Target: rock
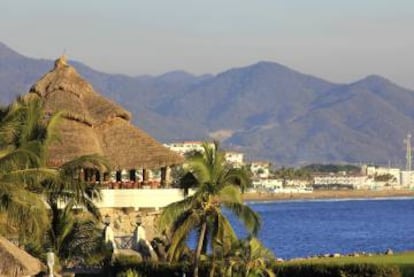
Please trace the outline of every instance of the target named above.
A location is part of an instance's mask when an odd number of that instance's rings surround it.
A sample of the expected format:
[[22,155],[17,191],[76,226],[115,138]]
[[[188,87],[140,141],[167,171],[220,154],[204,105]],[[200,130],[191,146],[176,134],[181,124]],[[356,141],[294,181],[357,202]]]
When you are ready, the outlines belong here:
[[276,262],[284,262],[284,259],[280,258],[278,258],[277,257]]
[[386,255],[393,255],[394,254],[392,249],[388,248],[390,249],[388,249],[383,253]]
[[333,253],[335,254],[331,254],[330,257],[337,258],[337,257],[341,257],[341,254],[337,253]]

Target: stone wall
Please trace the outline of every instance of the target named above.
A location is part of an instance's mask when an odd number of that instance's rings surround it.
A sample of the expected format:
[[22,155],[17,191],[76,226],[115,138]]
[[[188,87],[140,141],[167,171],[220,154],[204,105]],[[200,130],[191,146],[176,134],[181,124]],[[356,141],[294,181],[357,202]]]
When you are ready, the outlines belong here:
[[113,229],[116,237],[119,236],[132,236],[133,233],[136,227],[137,216],[141,216],[142,226],[145,228],[147,240],[151,241],[155,237],[159,235],[156,224],[157,219],[159,218],[160,212],[154,209],[149,208],[145,209],[123,208],[105,208],[100,210],[103,217],[110,216],[110,225]]

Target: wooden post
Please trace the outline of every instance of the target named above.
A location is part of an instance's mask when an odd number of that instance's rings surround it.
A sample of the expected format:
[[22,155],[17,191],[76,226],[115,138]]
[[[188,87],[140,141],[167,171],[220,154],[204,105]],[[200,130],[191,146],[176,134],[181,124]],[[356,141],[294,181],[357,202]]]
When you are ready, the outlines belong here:
[[116,173],[116,180],[117,182],[121,182],[122,180],[122,171],[121,170],[117,170]]
[[103,181],[105,182],[109,181],[109,176],[110,176],[109,172],[104,172],[103,175]]
[[148,183],[148,171],[144,168],[142,172],[143,184],[143,185],[147,185]]
[[169,187],[171,183],[171,168],[169,167],[165,167],[161,168],[161,186],[164,187]]
[[161,170],[161,187],[165,188],[167,186],[166,179],[166,173],[167,169],[166,167],[162,167]]
[[95,173],[95,182],[101,183],[102,182],[101,178],[101,174],[99,170],[96,170]]
[[81,168],[79,171],[79,179],[81,182],[85,181],[85,174],[84,169]]
[[136,170],[135,169],[131,169],[130,172],[130,180],[134,182],[136,181]]

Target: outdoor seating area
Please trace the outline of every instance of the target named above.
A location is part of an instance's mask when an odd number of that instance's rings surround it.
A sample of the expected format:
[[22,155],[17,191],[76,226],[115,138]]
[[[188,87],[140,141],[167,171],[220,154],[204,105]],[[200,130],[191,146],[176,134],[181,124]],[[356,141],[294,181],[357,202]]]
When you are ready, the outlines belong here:
[[107,189],[156,189],[161,187],[161,185],[160,181],[152,180],[148,181],[142,182],[126,181],[116,181],[106,182],[102,184],[102,188]]

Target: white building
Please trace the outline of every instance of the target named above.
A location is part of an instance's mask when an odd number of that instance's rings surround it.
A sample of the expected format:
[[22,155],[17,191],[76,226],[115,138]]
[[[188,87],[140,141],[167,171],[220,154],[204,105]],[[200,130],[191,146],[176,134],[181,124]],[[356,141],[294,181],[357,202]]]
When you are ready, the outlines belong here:
[[[203,146],[202,146],[204,142],[198,141],[184,141],[182,142],[177,142],[165,144],[163,145],[165,146],[171,150],[180,154],[183,156],[188,153],[196,151],[201,152],[205,151],[204,150]],[[214,145],[213,143],[209,143],[210,145]]]
[[401,181],[402,171],[398,168],[383,167],[371,166],[363,166],[362,169],[362,173],[370,177],[385,175],[389,174],[393,176],[393,181],[392,179],[389,183],[392,185],[402,185],[402,179]]
[[240,152],[230,151],[228,151],[225,153],[225,157],[226,161],[236,167],[239,167],[243,166],[244,162],[244,154]]
[[283,180],[281,179],[254,179],[252,183],[253,184],[253,188],[258,189],[262,189],[273,190],[282,189],[283,187]]
[[250,169],[254,176],[259,178],[264,179],[269,178],[270,174],[270,162],[264,161],[252,161],[250,165]]
[[285,186],[290,187],[306,187],[310,185],[311,185],[311,181],[307,180],[297,179],[289,179],[285,180]]
[[[177,142],[165,144],[163,145],[173,151],[178,153],[183,156],[186,154],[193,152],[202,152],[204,151],[203,144],[205,142],[199,141],[185,141],[181,142]],[[232,151],[226,151],[225,154],[225,160],[229,163],[236,167],[240,167],[243,166],[244,162],[244,153]],[[209,144],[210,146],[214,146],[214,142],[210,142]]]
[[351,175],[324,175],[322,176],[315,176],[314,179],[314,184],[317,185],[337,185],[352,186],[352,188],[357,189],[367,189],[375,187],[374,179],[367,176]]
[[402,170],[401,173],[401,186],[406,187],[414,188],[414,171],[410,171]]

